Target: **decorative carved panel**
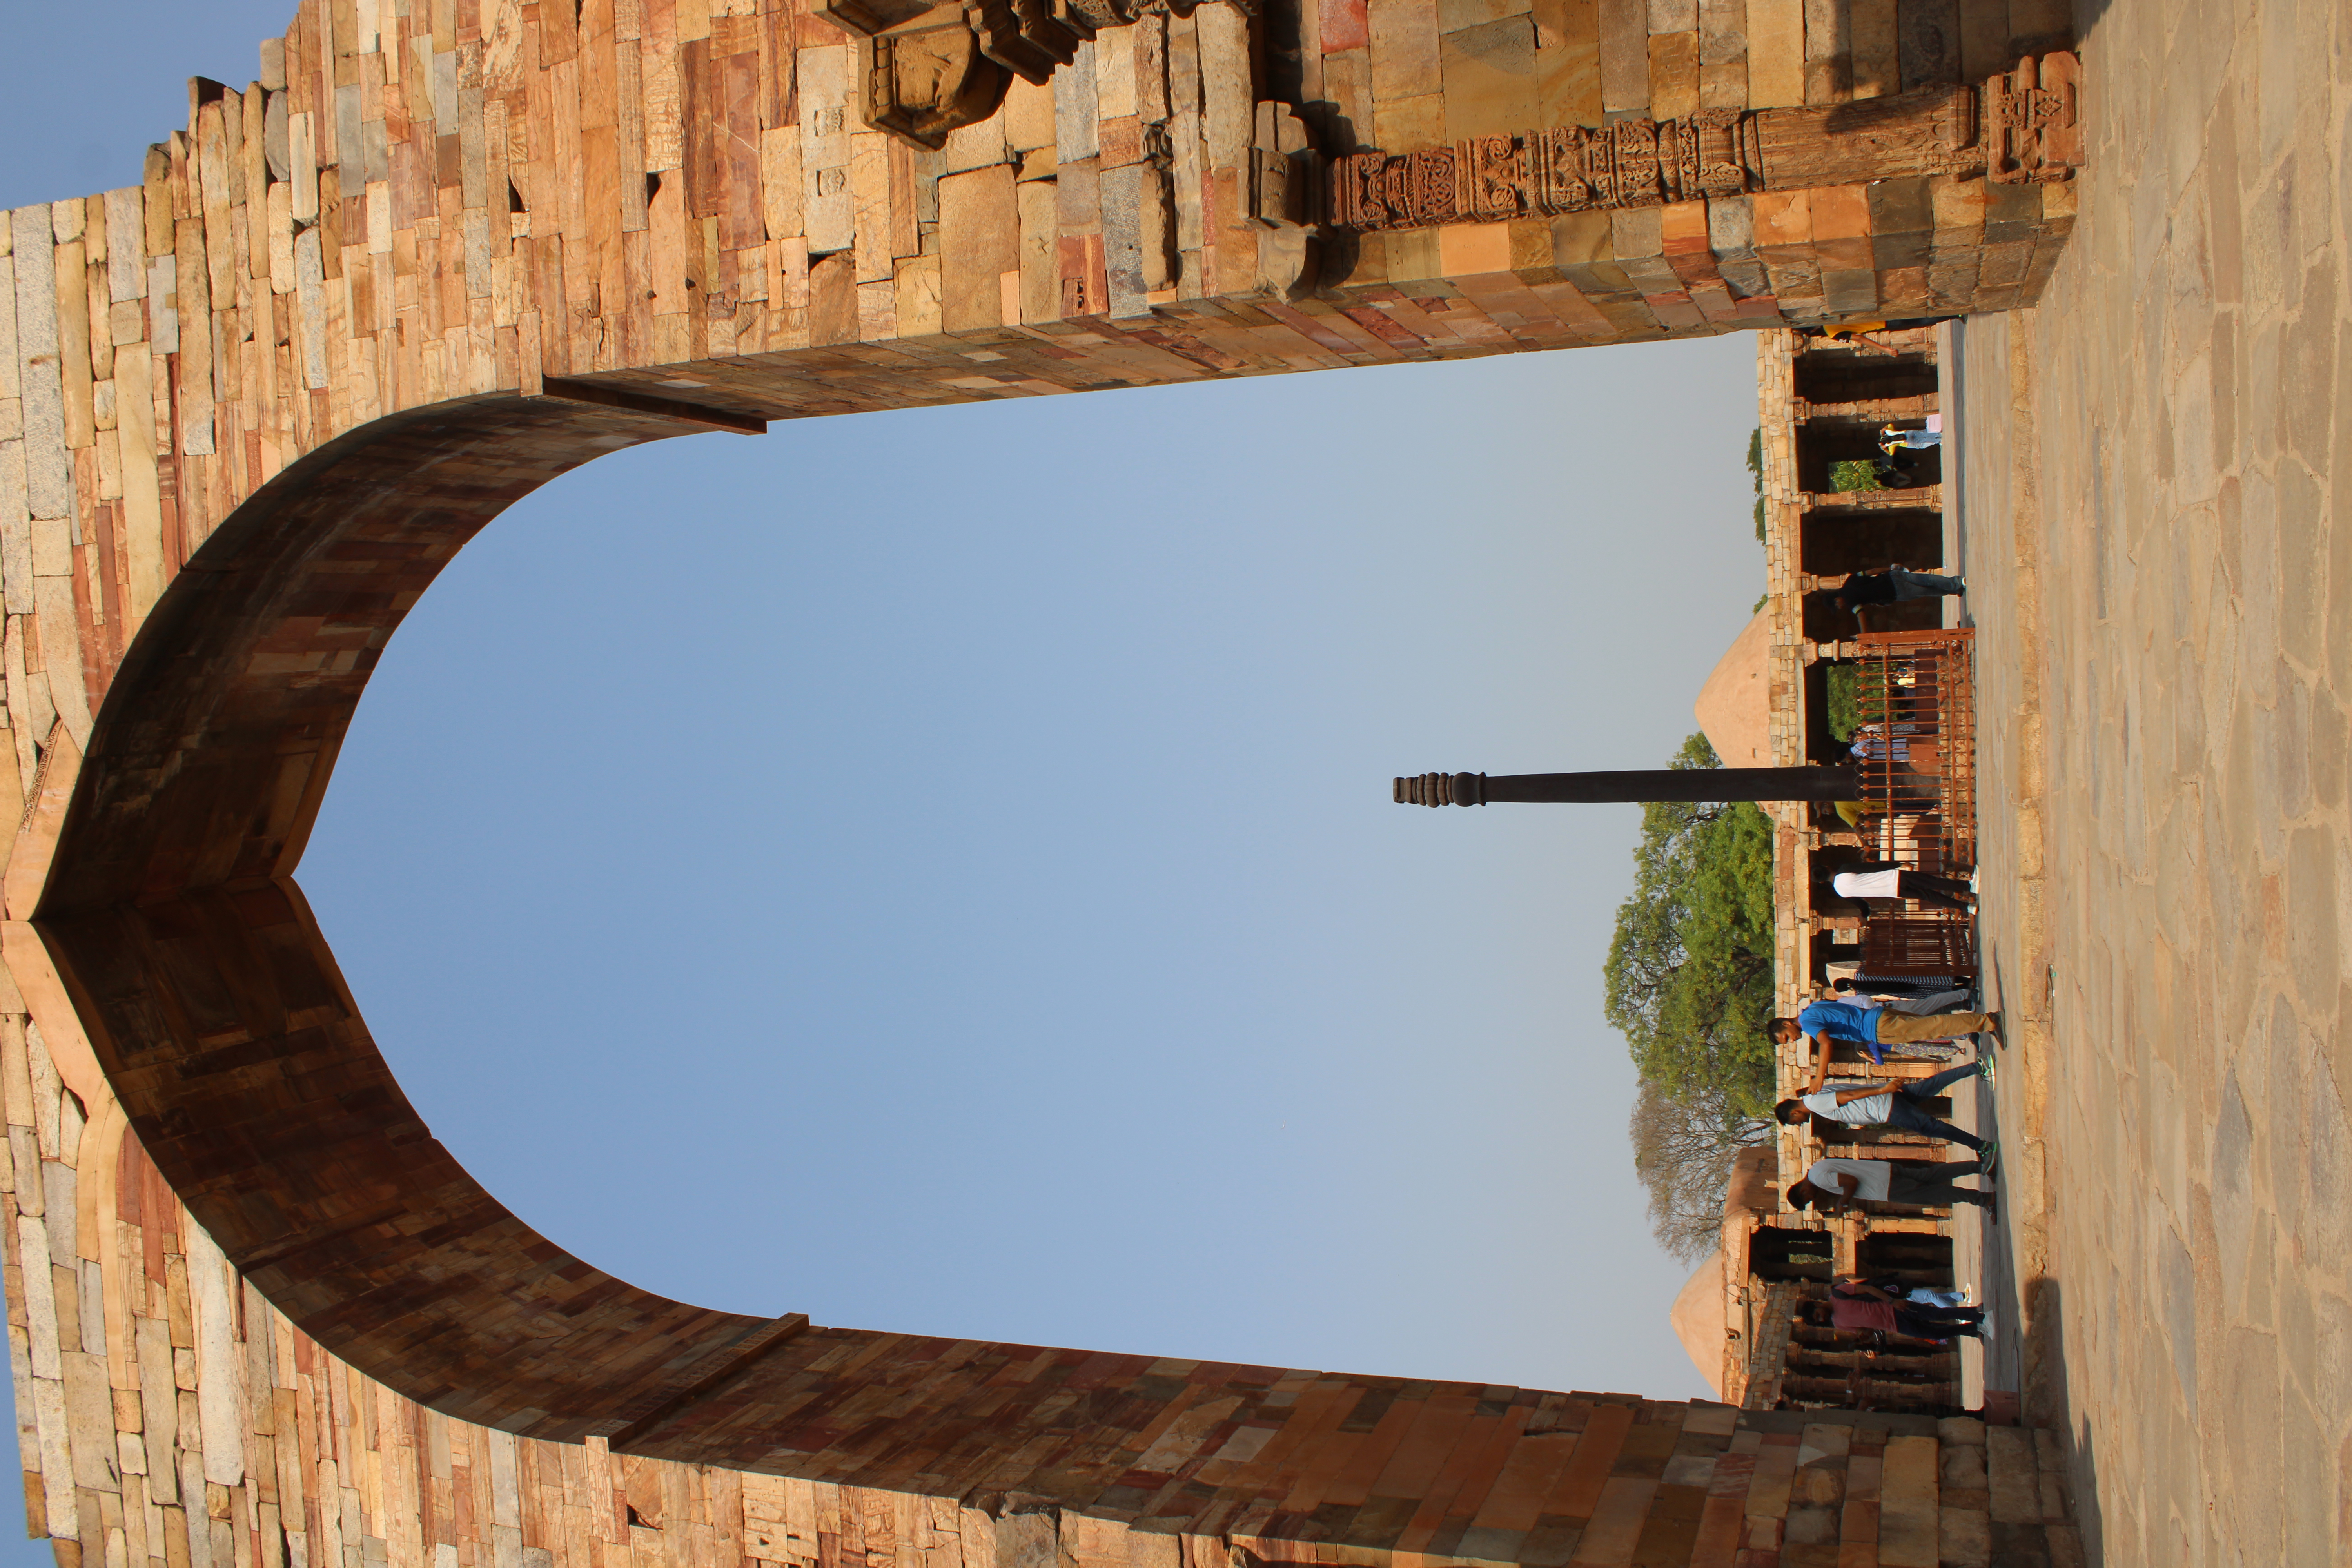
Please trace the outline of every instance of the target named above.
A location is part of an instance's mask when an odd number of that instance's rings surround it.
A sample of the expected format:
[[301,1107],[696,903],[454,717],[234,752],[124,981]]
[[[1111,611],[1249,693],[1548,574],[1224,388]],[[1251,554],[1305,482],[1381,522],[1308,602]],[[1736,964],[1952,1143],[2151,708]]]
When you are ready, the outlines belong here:
[[2074,85],[2080,72],[2073,55],[2053,54],[1991,80],[1981,89],[1951,84],[1839,105],[1760,110],[1707,110],[1681,120],[1627,119],[1601,127],[1556,127],[1400,153],[1363,153],[1333,160],[1328,219],[1339,227],[1378,231],[1559,215],[1595,208],[1633,208],[1745,192],[1857,184],[1892,177],[1990,171],[1997,180],[2066,179],[2082,156]]
[[866,124],[930,151],[941,147],[949,132],[988,119],[1001,107],[1013,75],[1043,86],[1057,68],[1073,62],[1077,48],[1105,28],[1129,25],[1149,12],[1191,16],[1200,0],[950,0],[941,5],[924,0],[822,0],[814,11],[860,42],[861,115]]

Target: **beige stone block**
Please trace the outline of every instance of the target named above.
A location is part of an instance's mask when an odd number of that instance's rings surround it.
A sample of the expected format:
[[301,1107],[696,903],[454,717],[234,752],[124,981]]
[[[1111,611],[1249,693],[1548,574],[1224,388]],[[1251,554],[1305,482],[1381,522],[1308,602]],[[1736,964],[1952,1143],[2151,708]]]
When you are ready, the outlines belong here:
[[1003,325],[1002,279],[1007,271],[1018,273],[1020,228],[1014,183],[1010,165],[1002,165],[945,176],[940,181],[941,270],[940,298],[942,330],[954,332]]
[[1743,59],[1719,64],[1702,64],[1700,68],[1699,104],[1702,109],[1719,108],[1739,110],[1747,106],[1749,90],[1747,62]]
[[1693,30],[1698,26],[1697,16],[1699,0],[1648,0],[1648,30],[1654,35]]
[[1392,232],[1385,236],[1384,266],[1387,281],[1401,287],[1442,279],[1447,273],[1442,260],[1438,228]]
[[762,131],[760,144],[763,216],[769,239],[781,239],[803,234],[803,203],[805,195],[800,127],[796,124]]
[[1804,92],[1803,0],[1748,0],[1748,19],[1749,104],[1753,108],[1801,105]]
[[1646,107],[1649,87],[1647,9],[1644,0],[1598,0],[1599,54],[1603,112],[1639,110]]
[[1857,99],[1894,95],[1900,90],[1896,24],[1897,0],[1852,0],[1847,20],[1851,54],[1852,95]]
[[[941,156],[941,173],[961,173],[1008,161],[1002,115],[973,125],[958,128],[949,133]],[[1043,147],[1050,150],[1054,144],[1053,129],[1049,114]]]
[[1538,120],[1535,67],[1535,37],[1532,20],[1522,15],[1443,36],[1441,49],[1446,140],[1512,134],[1530,129]]
[[928,336],[940,331],[942,320],[940,301],[940,259],[933,255],[908,258],[899,264],[896,275],[896,333],[901,337]]
[[1438,0],[1439,32],[1444,35],[1500,20],[1506,17],[1527,15],[1535,9],[1535,0]]
[[1648,207],[1613,210],[1609,215],[1612,254],[1619,262],[1664,256],[1663,208]]
[[1941,1511],[1940,1534],[1940,1568],[1988,1568],[1991,1559],[1990,1521],[1983,1511],[1946,1507]]
[[[1242,163],[1255,130],[1255,74],[1246,18],[1233,5],[1218,4],[1202,6],[1194,16],[1201,84],[1201,137],[1212,169],[1234,168]],[[1433,29],[1434,0],[1423,0],[1423,6]],[[1373,47],[1376,57],[1379,47],[1377,30]],[[1422,90],[1436,90],[1434,82]]]
[[856,289],[857,336],[862,342],[879,342],[898,335],[896,310],[898,289],[894,279],[887,279],[858,285]]
[[1496,223],[1450,225],[1436,229],[1441,266],[1446,278],[1456,279],[1508,272],[1512,262],[1509,226]]
[[1695,30],[1652,35],[1648,44],[1650,114],[1656,119],[1681,119],[1693,114],[1699,106],[1698,35]]
[[1096,39],[1095,79],[1098,117],[1106,121],[1134,116],[1137,111],[1135,30],[1133,26],[1107,28]]
[[1744,61],[1748,51],[1747,25],[1747,0],[1699,0],[1697,26],[1701,36],[1701,60],[1703,65],[1718,65]]
[[[851,49],[844,45],[798,50],[802,147],[804,184],[803,218],[811,252],[829,253],[849,248],[854,237],[854,200],[850,184],[851,127],[857,122],[850,101],[854,75]],[[666,182],[660,197],[667,199],[671,182]]]
[[2042,1518],[2042,1500],[2031,1432],[2020,1427],[1988,1427],[1987,1454],[1991,1519],[2001,1523],[2031,1523]]
[[1394,102],[1381,102],[1375,108],[1372,128],[1372,144],[1392,153],[1440,145],[1448,141],[1445,100],[1443,95],[1430,94]]
[[1537,89],[1540,125],[1599,124],[1603,113],[1601,86],[1598,0],[1537,0],[1531,14],[1537,30]]
[[1022,151],[1055,146],[1055,118],[1054,97],[1050,85],[1034,85],[1016,77],[1008,92],[1005,106],[999,117],[1003,130],[998,141]]
[[1938,1568],[1940,1524],[1937,1481],[1938,1446],[1933,1437],[1896,1436],[1889,1439],[1883,1459],[1878,1560],[1883,1568]]
[[[1375,101],[1412,97],[1444,90],[1436,0],[1367,0],[1371,86]],[[1208,7],[1195,16],[1206,16],[1219,7]]]
[[1372,128],[1376,116],[1370,83],[1370,68],[1367,49],[1355,49],[1326,55],[1323,60],[1324,94],[1337,108],[1339,119],[1354,128],[1354,135],[1370,146],[1385,146],[1373,138]]
[[850,178],[854,219],[854,247],[857,260],[857,279],[862,284],[891,280],[893,274],[890,237],[889,138],[881,132],[862,132],[853,135]]
[[1022,184],[1018,192],[1020,301],[1019,321],[1032,325],[1059,319],[1059,300],[1056,272],[1056,245],[1058,231],[1058,206],[1056,186],[1052,183]]

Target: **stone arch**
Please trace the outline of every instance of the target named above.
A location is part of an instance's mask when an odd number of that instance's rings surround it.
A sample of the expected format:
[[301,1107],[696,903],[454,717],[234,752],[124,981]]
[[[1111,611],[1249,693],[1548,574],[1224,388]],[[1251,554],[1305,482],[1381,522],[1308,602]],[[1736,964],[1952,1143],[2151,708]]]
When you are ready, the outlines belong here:
[[[1674,5],[1517,12],[1447,28],[1445,6],[1029,4],[916,11],[774,0],[437,0],[433,5],[303,0],[246,89],[192,82],[188,127],[151,149],[141,186],[9,213],[4,342],[22,433],[0,437],[0,668],[23,815],[1,890],[0,1092],[9,1131],[11,1288],[44,1526],[64,1562],[194,1568],[603,1568],[615,1562],[824,1568],[1224,1568],[1240,1562],[1693,1563],[1780,1542],[1807,1417],[1770,1411],[905,1336],[706,1311],[630,1288],[536,1237],[442,1152],[389,1077],[289,875],[374,653],[453,550],[516,497],[597,453],[685,431],[847,412],[2031,303],[2071,225],[2072,59],[2055,55],[1978,84],[1933,51],[1854,74],[1899,91],[1841,114],[1854,85],[1785,27],[1726,72]],[[1922,1420],[1810,1412],[1849,1436],[1805,1449],[1806,1497],[1836,1496],[1846,1454],[1885,1456],[1885,1507],[1807,1516],[1803,1540],[1885,1542],[1887,1562],[1933,1557],[1938,1435]],[[1953,0],[1975,39],[2007,38],[2001,0]],[[2049,44],[2014,37],[1995,68]]]
[[464,543],[511,502],[594,456],[681,432],[675,420],[581,403],[495,396],[394,416],[330,444],[284,470],[224,521],[157,603],[99,713],[34,923],[48,944],[138,1141],[233,1264],[300,1327],[385,1384],[455,1416],[567,1440],[623,1428],[778,1331],[761,1320],[691,1309],[622,1284],[554,1248],[496,1201],[433,1139],[378,1054],[292,876],[367,677],[400,620]]

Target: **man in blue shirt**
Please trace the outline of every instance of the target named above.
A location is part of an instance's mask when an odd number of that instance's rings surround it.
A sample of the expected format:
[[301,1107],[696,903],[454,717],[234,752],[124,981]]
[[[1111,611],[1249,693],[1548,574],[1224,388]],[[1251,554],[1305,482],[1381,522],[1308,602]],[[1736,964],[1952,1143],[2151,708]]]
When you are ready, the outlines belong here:
[[1777,1044],[1790,1044],[1807,1035],[1813,1038],[1825,1059],[1835,1039],[1864,1046],[1874,1063],[1884,1061],[1882,1045],[1936,1040],[1966,1034],[2000,1031],[1999,1013],[1955,1012],[1916,1016],[1897,1013],[1874,1005],[1839,1001],[1816,1001],[1806,1007],[1794,1018],[1774,1018],[1769,1026],[1769,1037]]

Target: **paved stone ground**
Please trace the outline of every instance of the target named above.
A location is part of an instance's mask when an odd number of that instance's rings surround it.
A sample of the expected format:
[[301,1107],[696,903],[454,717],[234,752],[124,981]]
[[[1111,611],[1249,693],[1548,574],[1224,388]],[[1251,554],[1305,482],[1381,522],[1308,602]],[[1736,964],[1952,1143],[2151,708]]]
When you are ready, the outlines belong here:
[[2032,1331],[2021,1346],[2028,1410],[2059,1421],[2073,1442],[2085,1534],[2111,1564],[2325,1564],[2352,1551],[2352,841],[2347,806],[2347,708],[2352,708],[2352,528],[2331,477],[2352,474],[2352,8],[2342,0],[2115,0],[2079,16],[2092,142],[2075,237],[2040,309],[1960,328],[1953,387],[1961,472],[1958,522],[1980,639],[1986,943],[1992,987],[2013,1021],[1995,1113],[2010,1157],[2003,1224],[1985,1240],[1988,1287],[2014,1295]]

